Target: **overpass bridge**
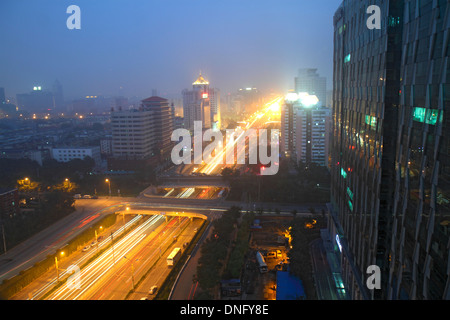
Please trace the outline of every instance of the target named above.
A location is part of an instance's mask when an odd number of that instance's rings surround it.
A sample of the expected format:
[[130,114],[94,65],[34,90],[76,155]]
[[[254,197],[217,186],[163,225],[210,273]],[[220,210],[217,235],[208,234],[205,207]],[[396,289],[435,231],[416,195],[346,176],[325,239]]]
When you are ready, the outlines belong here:
[[176,187],[196,187],[198,188],[203,187],[220,187],[227,188],[229,187],[229,183],[225,181],[221,176],[177,176],[173,177],[160,177],[158,186],[159,188]]
[[135,215],[164,215],[167,221],[170,216],[177,217],[189,217],[192,221],[192,219],[197,218],[208,220],[209,216],[205,214],[197,212],[189,211],[164,211],[156,210],[153,208],[149,208],[141,207],[137,208],[125,207],[124,209],[114,212],[118,215],[126,215],[130,214]]

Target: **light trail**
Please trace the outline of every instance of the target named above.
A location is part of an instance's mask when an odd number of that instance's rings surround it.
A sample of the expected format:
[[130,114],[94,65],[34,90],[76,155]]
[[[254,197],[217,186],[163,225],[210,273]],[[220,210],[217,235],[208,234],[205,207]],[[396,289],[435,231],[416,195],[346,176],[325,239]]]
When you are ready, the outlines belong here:
[[168,197],[175,189],[173,187],[168,193],[164,195],[164,197]]
[[[57,284],[57,277],[50,281],[47,285],[43,287],[35,293],[31,299],[39,299],[43,295],[55,285]],[[143,217],[142,215],[138,215],[132,219],[113,233],[113,237],[119,236],[124,230],[132,225]],[[73,264],[78,265],[82,265],[88,260],[95,254],[94,250],[91,250],[84,255],[78,260]],[[102,241],[97,244],[99,249],[104,246],[106,246],[111,240],[109,236]],[[67,271],[65,269],[60,275],[61,278],[67,275]]]
[[[240,141],[245,134],[246,131],[242,131],[240,135],[237,138],[227,142],[223,149],[216,155],[214,157],[212,161],[201,169],[198,171],[202,173],[211,174],[215,170],[218,165],[224,164],[224,157],[232,152],[234,157],[234,148],[236,144]],[[246,121],[247,125],[246,125],[244,130],[248,129],[254,126],[255,122],[270,112],[276,112],[280,107],[280,102],[282,99],[282,97],[279,97],[266,104],[266,107],[261,115],[259,112],[252,115],[255,117],[252,121]],[[245,151],[240,150],[244,153]]]
[[[146,221],[125,235],[123,238],[116,242],[96,259],[80,271],[79,278],[81,282],[82,291],[64,285],[57,289],[48,299],[54,300],[77,299],[94,285],[114,266],[117,261],[131,250],[146,236],[146,232],[155,224],[165,218],[159,214],[151,217]],[[138,221],[134,219],[141,219],[143,216],[137,216],[124,226],[123,226],[113,234],[113,239],[122,233],[125,228],[130,226],[132,221]],[[87,259],[91,257],[93,253],[91,250],[91,255],[86,255],[73,264],[80,265]],[[111,241],[110,236],[100,243],[99,246],[104,246]],[[61,277],[68,276],[66,271],[61,274]],[[58,279],[54,279],[51,284],[55,285]]]

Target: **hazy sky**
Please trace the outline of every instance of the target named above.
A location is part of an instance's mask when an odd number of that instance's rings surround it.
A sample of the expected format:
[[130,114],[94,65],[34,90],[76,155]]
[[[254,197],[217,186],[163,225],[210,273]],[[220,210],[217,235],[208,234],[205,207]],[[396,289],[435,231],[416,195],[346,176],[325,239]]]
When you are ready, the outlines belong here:
[[[331,89],[333,34],[333,16],[342,0],[100,0],[0,0],[0,87],[4,87],[7,96],[28,92],[37,84],[50,89],[56,78],[63,84],[65,98],[70,99],[87,95],[99,95],[150,96],[153,89],[157,89],[160,96],[178,94],[185,88],[190,89],[200,70],[213,86],[224,92],[234,91],[241,87],[257,87],[262,89],[287,90],[292,88],[298,68],[307,67],[318,68],[318,73],[326,77]],[[73,3],[81,8],[81,30],[69,30],[65,24],[69,15],[65,10]]]

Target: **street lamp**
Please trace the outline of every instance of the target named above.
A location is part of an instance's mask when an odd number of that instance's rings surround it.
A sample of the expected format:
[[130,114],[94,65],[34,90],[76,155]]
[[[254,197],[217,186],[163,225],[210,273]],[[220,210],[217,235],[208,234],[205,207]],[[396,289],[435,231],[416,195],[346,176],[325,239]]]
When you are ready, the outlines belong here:
[[[58,261],[58,257],[56,254],[55,259],[55,263],[57,275],[57,282],[59,282],[59,270]],[[64,255],[64,251],[61,251],[60,254],[62,258]]]
[[105,182],[107,182],[109,187],[109,197],[111,197],[111,187],[110,180],[109,179],[105,179]]
[[[134,277],[134,261],[131,260],[125,256],[122,258],[124,258],[130,261],[131,262],[132,280],[132,290],[133,292],[135,288]],[[136,261],[140,260],[138,259],[134,260]]]

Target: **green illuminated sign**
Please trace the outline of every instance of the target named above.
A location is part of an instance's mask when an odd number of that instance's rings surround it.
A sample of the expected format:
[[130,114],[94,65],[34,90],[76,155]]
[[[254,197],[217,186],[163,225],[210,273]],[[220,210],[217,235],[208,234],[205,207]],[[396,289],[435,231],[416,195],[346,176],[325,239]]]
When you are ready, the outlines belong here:
[[353,205],[351,201],[348,201],[349,207],[352,212],[353,210]]
[[342,168],[341,169],[341,174],[345,179],[347,176],[347,175],[346,171]]
[[353,193],[349,187],[347,187],[347,193],[349,196],[352,201],[353,199]]

